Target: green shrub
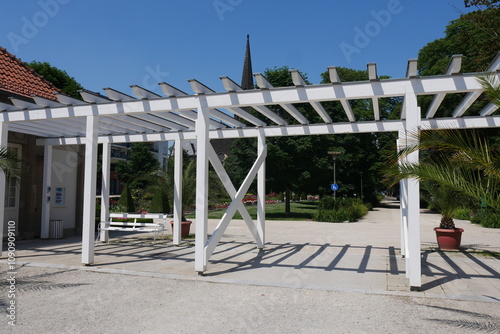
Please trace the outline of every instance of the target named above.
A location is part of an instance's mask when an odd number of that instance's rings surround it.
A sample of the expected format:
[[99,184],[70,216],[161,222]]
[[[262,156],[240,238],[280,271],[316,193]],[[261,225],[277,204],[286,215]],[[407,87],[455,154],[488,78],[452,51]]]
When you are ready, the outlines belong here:
[[318,211],[314,215],[313,220],[327,222],[342,222],[346,221],[353,222],[367,214],[369,208],[358,198],[339,198],[335,199],[329,196],[320,200]]
[[135,205],[130,192],[128,184],[126,184],[123,189],[119,200],[118,201],[118,206],[126,208],[127,212],[135,212]]
[[168,197],[166,193],[162,191],[156,191],[153,196],[149,210],[149,212],[166,213],[170,213],[170,210]]
[[484,227],[489,228],[500,228],[500,213],[497,213],[486,211],[482,212],[480,212],[476,214],[471,218],[471,222],[475,224],[479,224]]
[[453,217],[454,219],[469,220],[471,219],[471,213],[470,215],[471,209],[467,208],[458,208],[460,209],[456,209],[453,215]]

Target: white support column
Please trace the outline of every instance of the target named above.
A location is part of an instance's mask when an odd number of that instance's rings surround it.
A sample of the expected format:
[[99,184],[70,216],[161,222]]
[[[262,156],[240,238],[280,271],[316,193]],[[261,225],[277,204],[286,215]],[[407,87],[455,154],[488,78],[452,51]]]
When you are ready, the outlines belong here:
[[[109,220],[110,204],[110,191],[111,157],[111,143],[102,143],[102,174],[101,197],[101,222],[106,222]],[[105,230],[102,230],[99,237],[101,242],[108,242],[109,236],[109,231]]]
[[183,171],[183,149],[182,140],[176,140],[175,142],[174,155],[175,153],[174,160],[174,203],[173,211],[174,215],[173,219],[174,223],[173,230],[173,244],[178,246],[181,242],[181,222],[183,214],[182,209],[182,191],[183,183],[182,185]]
[[[259,249],[263,249],[265,244],[265,207],[266,185],[266,164],[264,160],[258,171],[257,180],[257,230],[259,238],[257,246]],[[258,137],[257,150],[258,150],[257,155],[259,157],[262,153],[267,151],[266,140],[265,136],[262,131]]]
[[[408,202],[408,181],[403,179],[400,183],[401,192],[400,196],[401,200],[401,252],[402,256],[406,258],[406,256],[409,252],[408,251]],[[409,266],[410,261],[406,260],[405,263],[406,268],[405,269],[406,277],[409,278],[410,267]]]
[[208,260],[206,254],[205,246],[207,242],[208,218],[208,175],[209,163],[207,150],[209,142],[209,110],[207,106],[206,97],[203,95],[198,95],[198,114],[196,124],[197,150],[196,181],[196,225],[195,232],[196,236],[195,243],[195,270],[201,275],[206,269]]
[[[399,195],[400,203],[400,246],[401,254],[403,258],[407,255],[407,236],[408,238],[407,229],[407,199],[406,180],[401,180],[399,183],[400,191]],[[406,142],[404,138],[405,137],[405,133],[404,129],[400,129],[399,133],[399,137],[397,141],[397,153],[399,154],[400,151],[406,147]],[[403,159],[399,161],[399,164],[403,164]],[[405,271],[408,273],[408,270]],[[407,261],[404,263],[408,263]]]
[[[409,271],[409,280],[411,290],[419,290],[421,286],[421,251],[420,228],[420,204],[419,183],[418,179],[410,178],[407,182],[408,220],[408,232],[406,261],[409,261],[408,267]],[[406,115],[406,130],[413,140],[407,144],[416,144],[414,136],[418,133],[421,119],[420,110],[417,103],[417,97],[410,85],[409,89],[405,95]],[[417,151],[407,155],[407,162],[411,164],[418,163],[419,159],[419,152]]]
[[[4,202],[5,204],[5,194],[6,180],[4,172],[0,169],[0,256],[2,255],[3,239],[3,234],[5,223],[4,219],[5,209]],[[8,123],[0,121],[0,147],[8,147]]]
[[85,150],[84,192],[83,213],[82,258],[82,263],[86,265],[91,265],[94,261],[95,220],[96,192],[97,163],[98,149],[98,116],[87,116],[86,127]]
[[44,148],[44,157],[43,180],[42,192],[41,221],[41,238],[46,240],[49,236],[49,232],[50,210],[52,198],[51,199],[51,194],[52,186],[51,188],[52,172],[53,148],[54,147],[47,145]]

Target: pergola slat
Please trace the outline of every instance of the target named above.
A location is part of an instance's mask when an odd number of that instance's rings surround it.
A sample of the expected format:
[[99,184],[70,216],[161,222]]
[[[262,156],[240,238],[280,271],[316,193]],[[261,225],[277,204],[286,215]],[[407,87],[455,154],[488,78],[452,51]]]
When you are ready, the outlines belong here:
[[[282,103],[284,104],[279,104],[283,109],[287,111],[290,115],[300,123],[303,124],[309,124],[309,121],[292,105],[288,103]],[[255,73],[254,76],[256,78],[257,84],[260,88],[266,90],[274,88],[268,81],[261,73]]]
[[[453,55],[448,66],[446,73],[448,75],[456,74],[460,72],[462,61],[462,55]],[[440,93],[442,94],[435,95],[435,96],[428,110],[426,117],[427,119],[432,118],[434,117],[437,110],[446,96],[446,93]]]

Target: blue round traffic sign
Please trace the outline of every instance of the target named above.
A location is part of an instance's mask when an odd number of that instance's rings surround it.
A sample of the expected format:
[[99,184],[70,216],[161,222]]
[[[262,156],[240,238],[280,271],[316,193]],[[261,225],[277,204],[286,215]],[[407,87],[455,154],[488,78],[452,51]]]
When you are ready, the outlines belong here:
[[338,184],[331,184],[331,190],[333,191],[337,191],[339,188]]

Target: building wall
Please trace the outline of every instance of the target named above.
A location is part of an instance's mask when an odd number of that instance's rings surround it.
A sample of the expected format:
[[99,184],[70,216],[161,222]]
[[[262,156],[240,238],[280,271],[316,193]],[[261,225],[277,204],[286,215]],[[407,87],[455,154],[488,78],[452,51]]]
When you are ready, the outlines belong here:
[[22,148],[22,160],[25,170],[21,178],[20,184],[19,201],[19,214],[17,223],[19,236],[22,239],[28,239],[35,238],[40,236],[41,222],[41,194],[43,178],[43,160],[44,148],[36,145],[36,137],[14,132],[9,132],[9,143],[20,144]]
[[63,220],[65,232],[74,231],[76,226],[77,181],[78,173],[78,164],[79,160],[77,147],[65,146],[53,148],[51,196],[50,220]]

